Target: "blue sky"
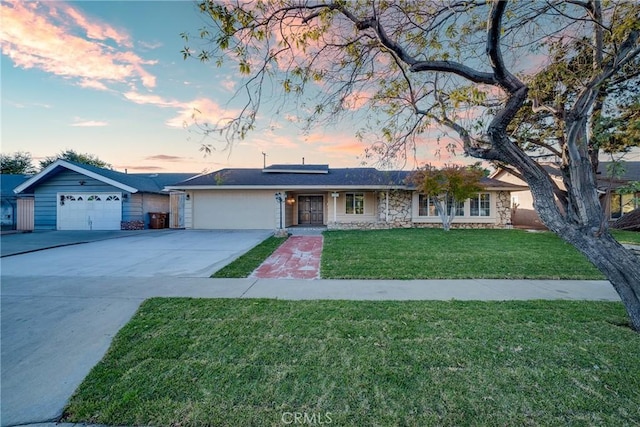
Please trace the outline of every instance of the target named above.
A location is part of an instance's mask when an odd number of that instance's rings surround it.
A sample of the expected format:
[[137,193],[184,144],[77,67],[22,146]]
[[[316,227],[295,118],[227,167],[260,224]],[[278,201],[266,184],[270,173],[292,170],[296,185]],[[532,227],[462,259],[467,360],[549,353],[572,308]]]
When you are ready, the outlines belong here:
[[[195,59],[184,61],[181,52],[185,43],[179,35],[184,32],[195,34],[206,23],[194,1],[90,1],[64,2],[2,1],[0,36],[2,40],[1,85],[1,152],[29,151],[36,161],[67,149],[95,155],[122,171],[189,172],[211,171],[227,167],[261,167],[265,151],[268,164],[281,163],[327,163],[334,167],[361,167],[365,146],[353,135],[360,126],[356,112],[353,119],[319,127],[305,133],[286,116],[296,113],[294,104],[277,116],[269,107],[260,112],[257,130],[233,146],[232,151],[223,151],[224,140],[218,136],[203,140],[219,149],[205,157],[200,150],[202,137],[191,125],[194,108],[201,113],[199,120],[213,122],[228,116],[238,106],[227,103],[241,84],[237,69],[201,63]],[[435,160],[436,144],[419,148],[417,163],[472,162],[461,157],[451,158],[446,154]],[[637,149],[626,160],[638,160]],[[527,63],[518,58],[520,65]]]
[[[190,60],[184,61],[180,52],[185,45],[179,34],[185,32],[197,33],[204,20],[193,1],[77,2],[8,2],[2,1],[2,152],[29,151],[35,161],[67,149],[97,155],[118,170],[170,172],[198,172],[226,167],[262,167],[262,151],[267,153],[267,163],[299,163],[304,156],[306,163],[327,163],[334,167],[355,167],[360,165],[365,146],[355,139],[353,123],[343,123],[304,134],[293,123],[268,116],[269,111],[264,111],[257,131],[233,147],[231,152],[219,150],[205,157],[200,151],[202,137],[183,123],[190,123],[195,107],[203,114],[202,120],[214,120],[223,116],[229,100],[239,85],[236,70]],[[206,142],[220,148],[224,146],[222,139],[210,137]]]

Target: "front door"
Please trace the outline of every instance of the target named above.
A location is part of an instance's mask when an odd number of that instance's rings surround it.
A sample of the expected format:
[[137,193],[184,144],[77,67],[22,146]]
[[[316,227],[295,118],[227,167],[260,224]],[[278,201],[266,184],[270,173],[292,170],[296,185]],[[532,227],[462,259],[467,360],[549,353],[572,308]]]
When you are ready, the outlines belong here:
[[323,225],[323,196],[299,196],[298,200],[299,212],[299,216],[298,225]]

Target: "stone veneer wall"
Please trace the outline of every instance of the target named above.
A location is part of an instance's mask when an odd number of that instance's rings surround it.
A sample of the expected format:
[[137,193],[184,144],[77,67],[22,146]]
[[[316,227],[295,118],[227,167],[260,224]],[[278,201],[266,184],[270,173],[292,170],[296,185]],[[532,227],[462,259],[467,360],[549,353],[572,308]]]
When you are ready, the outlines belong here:
[[[394,190],[389,192],[388,221],[385,221],[387,207],[386,202],[386,196],[385,192],[377,192],[377,221],[373,222],[353,222],[343,223],[329,222],[326,227],[330,230],[366,230],[400,228],[442,228],[442,223],[413,223],[411,210],[412,204],[412,192],[406,191]],[[508,228],[511,224],[510,192],[506,191],[500,191],[495,193],[496,219],[496,223],[455,223],[450,226],[453,228],[476,229],[487,228]]]

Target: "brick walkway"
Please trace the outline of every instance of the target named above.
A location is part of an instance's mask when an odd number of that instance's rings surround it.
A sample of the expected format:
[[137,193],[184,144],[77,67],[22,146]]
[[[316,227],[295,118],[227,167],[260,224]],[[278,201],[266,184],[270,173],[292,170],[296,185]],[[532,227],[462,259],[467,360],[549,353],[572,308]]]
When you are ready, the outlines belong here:
[[319,279],[320,259],[322,251],[323,240],[323,236],[291,236],[281,246],[252,273],[251,277],[258,278],[301,279]]

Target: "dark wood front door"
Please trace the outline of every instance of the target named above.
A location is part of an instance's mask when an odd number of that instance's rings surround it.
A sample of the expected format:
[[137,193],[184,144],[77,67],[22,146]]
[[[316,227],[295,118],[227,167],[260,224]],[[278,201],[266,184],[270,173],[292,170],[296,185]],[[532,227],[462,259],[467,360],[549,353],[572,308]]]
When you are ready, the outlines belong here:
[[298,203],[299,209],[298,214],[299,212],[298,225],[323,225],[323,196],[299,196]]

